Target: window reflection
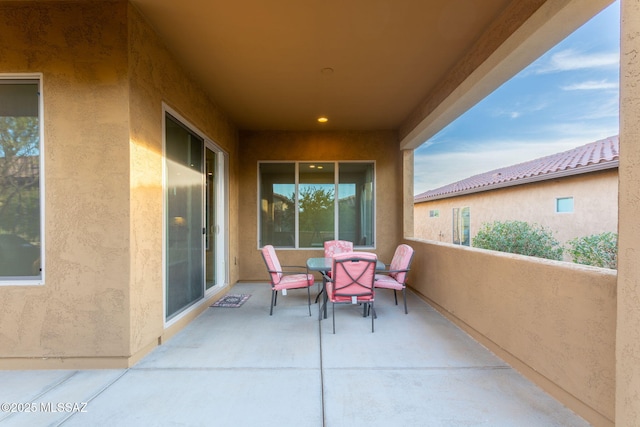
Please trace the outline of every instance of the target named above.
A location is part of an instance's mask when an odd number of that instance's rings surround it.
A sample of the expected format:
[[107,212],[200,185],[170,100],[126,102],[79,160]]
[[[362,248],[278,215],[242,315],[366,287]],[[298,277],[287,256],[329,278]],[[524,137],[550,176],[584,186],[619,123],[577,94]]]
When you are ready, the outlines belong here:
[[260,246],[270,244],[279,247],[321,248],[326,240],[340,239],[352,241],[356,246],[374,246],[374,165],[370,162],[338,163],[334,162],[260,163]]

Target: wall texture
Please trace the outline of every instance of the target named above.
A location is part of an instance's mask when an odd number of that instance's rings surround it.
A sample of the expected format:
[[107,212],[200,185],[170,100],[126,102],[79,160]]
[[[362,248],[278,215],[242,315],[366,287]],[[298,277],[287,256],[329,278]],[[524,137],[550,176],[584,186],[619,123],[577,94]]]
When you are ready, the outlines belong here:
[[640,364],[640,286],[640,209],[640,58],[637,54],[640,50],[640,0],[621,0],[621,25],[620,96],[620,221],[617,339],[616,423],[621,426],[640,426]]
[[[12,73],[42,73],[44,113],[45,235],[44,286],[0,286],[0,367],[126,367],[156,344],[164,331],[162,265],[162,101],[177,110],[230,155],[230,227],[237,230],[236,130],[215,105],[178,65],[137,11],[125,1],[99,2],[0,2],[0,70]],[[238,276],[237,266],[231,265],[230,280],[234,284]],[[238,250],[235,233],[229,243],[232,255]]]
[[[355,132],[247,132],[241,134],[240,168],[242,172],[239,176],[241,197],[239,222],[242,228],[240,239],[240,257],[237,261],[241,272],[240,280],[257,280],[268,281],[268,275],[258,247],[258,174],[258,161],[271,160],[333,161],[354,160],[375,160],[376,247],[375,251],[381,259],[389,263],[402,235],[402,194],[398,193],[397,188],[401,188],[402,166],[401,152],[397,148],[397,138],[395,132],[387,131]],[[284,250],[277,250],[281,263],[289,265],[305,265],[306,259],[312,256],[322,256],[322,250]]]
[[129,164],[126,7],[125,3],[50,3],[11,2],[0,4],[1,35],[0,40],[0,68],[4,72],[27,73],[39,72],[43,74],[44,132],[43,150],[45,182],[45,286],[16,286],[0,288],[0,347],[7,363],[37,357],[52,361],[62,357],[68,360],[90,356],[97,358],[126,357],[129,351],[128,311],[129,307]]
[[[415,237],[426,239],[452,243],[452,208],[470,207],[471,235],[473,239],[484,223],[508,220],[517,220],[540,224],[552,230],[556,238],[562,243],[573,238],[607,231],[617,233],[618,209],[618,174],[616,169],[522,185],[489,191],[418,203],[414,207]],[[555,202],[557,197],[574,197],[574,213],[555,213]],[[429,217],[429,210],[439,209],[439,217]]]
[[[134,7],[129,6],[129,38],[130,104],[129,111],[131,127],[130,151],[131,195],[131,260],[132,272],[130,288],[131,300],[131,353],[135,354],[156,341],[163,333],[163,280],[162,247],[163,243],[162,142],[163,102],[176,111],[227,153],[231,161],[229,178],[230,184],[229,213],[230,230],[237,230],[237,180],[234,166],[237,160],[237,131],[233,125],[213,102],[179,65],[154,32],[146,23]],[[231,262],[230,269],[230,284],[235,284],[238,276],[238,267]],[[237,252],[237,236],[235,232],[230,238],[230,251],[232,258]]]
[[615,394],[616,271],[610,270],[439,243],[410,240],[409,244],[416,250],[409,281],[412,288],[487,347],[594,425],[613,425]]

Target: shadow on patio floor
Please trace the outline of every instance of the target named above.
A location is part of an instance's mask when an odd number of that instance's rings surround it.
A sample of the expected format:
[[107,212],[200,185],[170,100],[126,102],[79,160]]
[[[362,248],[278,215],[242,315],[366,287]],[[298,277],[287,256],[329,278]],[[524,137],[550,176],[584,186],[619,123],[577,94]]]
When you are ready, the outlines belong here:
[[[209,308],[177,335],[129,369],[66,371],[0,371],[0,402],[28,403],[36,410],[29,413],[0,412],[0,426],[241,426],[403,426],[588,426],[586,422],[523,377],[414,295],[408,291],[409,314],[405,316],[402,305],[394,306],[392,291],[379,291],[376,296],[376,333],[371,333],[371,321],[362,317],[360,306],[336,306],[336,335],[332,333],[330,306],[327,320],[318,322],[318,304],[312,305],[312,317],[308,316],[305,291],[293,291],[279,298],[273,316],[269,316],[270,288],[266,283],[239,283],[230,292],[253,294],[241,308]],[[58,403],[87,404],[79,407],[68,406],[57,412],[43,410],[55,408]]]

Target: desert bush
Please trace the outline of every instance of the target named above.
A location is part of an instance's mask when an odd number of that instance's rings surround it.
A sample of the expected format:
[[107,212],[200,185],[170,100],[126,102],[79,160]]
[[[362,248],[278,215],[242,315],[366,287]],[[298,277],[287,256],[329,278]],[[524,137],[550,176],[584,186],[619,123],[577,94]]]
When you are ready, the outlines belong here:
[[617,250],[618,236],[616,233],[606,232],[587,236],[575,238],[567,242],[568,247],[567,250],[572,257],[573,262],[581,264],[613,269],[617,269]]
[[542,226],[521,221],[497,221],[492,223],[484,224],[473,239],[472,244],[474,247],[543,258],[555,260],[562,260],[563,248],[553,236],[553,232]]

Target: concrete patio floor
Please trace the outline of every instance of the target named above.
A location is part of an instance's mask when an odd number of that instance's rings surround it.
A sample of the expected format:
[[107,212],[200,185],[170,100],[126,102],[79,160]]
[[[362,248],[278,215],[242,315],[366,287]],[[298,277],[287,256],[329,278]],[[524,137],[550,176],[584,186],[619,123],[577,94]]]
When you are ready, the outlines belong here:
[[[360,306],[343,306],[336,307],[336,335],[332,333],[331,306],[328,319],[318,322],[318,304],[312,305],[312,317],[308,315],[305,291],[290,291],[287,296],[279,296],[273,316],[269,316],[270,289],[266,283],[239,283],[230,292],[253,294],[241,308],[209,308],[182,331],[130,369],[102,370],[0,371],[0,403],[28,403],[37,412],[23,413],[0,412],[0,426],[273,426],[421,426],[588,426],[586,422],[519,374],[413,294],[408,293],[409,314],[405,315],[401,305],[394,306],[392,291],[379,291],[376,296],[375,333],[371,333],[371,320],[363,318]],[[59,412],[43,412],[42,408],[55,408],[58,403],[69,404]]]

